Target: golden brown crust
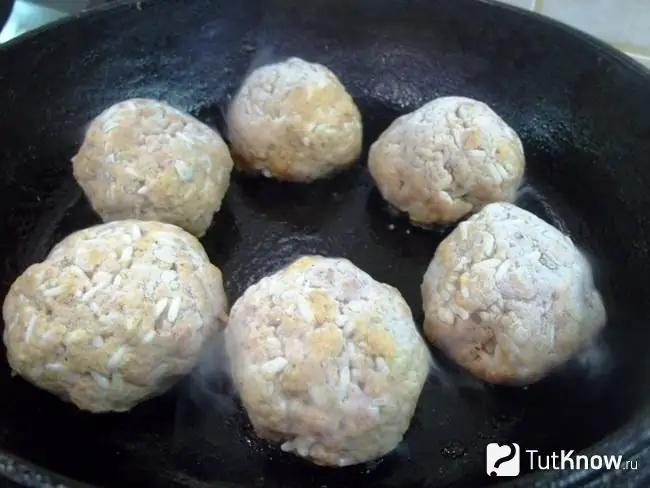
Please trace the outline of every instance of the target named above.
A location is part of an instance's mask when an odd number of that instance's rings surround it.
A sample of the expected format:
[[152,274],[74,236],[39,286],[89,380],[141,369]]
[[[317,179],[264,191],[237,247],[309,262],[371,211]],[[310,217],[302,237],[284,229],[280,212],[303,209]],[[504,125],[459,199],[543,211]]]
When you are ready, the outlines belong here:
[[450,223],[458,220],[469,213],[478,211],[487,203],[499,201],[513,201],[523,178],[525,166],[523,147],[516,133],[492,110],[482,102],[462,97],[442,97],[426,104],[415,111],[398,118],[372,145],[369,152],[368,168],[382,196],[397,209],[407,213],[412,222],[420,224]]
[[228,130],[233,156],[238,169],[246,172],[257,173],[283,180],[307,182],[322,178],[347,167],[358,159],[361,152],[362,136],[361,115],[352,98],[335,75],[324,66],[294,58],[259,68],[249,75],[230,106],[228,116]]
[[178,227],[162,223],[129,220],[113,222],[78,231],[57,244],[43,262],[31,265],[13,284],[3,303],[4,337],[9,364],[14,371],[36,385],[74,403],[81,409],[96,412],[128,410],[146,398],[164,391],[195,365],[203,345],[223,326],[227,307],[221,272],[209,260],[198,240]]
[[365,462],[381,456],[394,449],[407,429],[428,372],[429,352],[413,321],[410,309],[396,289],[376,281],[345,259],[306,256],[249,288],[234,304],[225,334],[232,375],[250,419],[259,436],[284,442],[283,448],[320,465],[343,466]]
[[529,384],[538,380],[581,350],[589,346],[606,322],[606,314],[602,300],[593,283],[590,265],[567,236],[529,212],[507,203],[492,203],[457,227],[439,246],[423,278],[422,295],[425,314],[424,331],[427,339],[476,376],[492,383]]
[[230,181],[230,174],[234,164],[227,146],[218,133],[194,118],[162,102],[144,99],[131,99],[116,104],[106,110],[91,122],[82,145],[72,160],[74,176],[84,191],[95,211],[106,221],[129,219],[156,220],[176,225],[199,237],[203,235],[212,222],[214,213],[219,210]]

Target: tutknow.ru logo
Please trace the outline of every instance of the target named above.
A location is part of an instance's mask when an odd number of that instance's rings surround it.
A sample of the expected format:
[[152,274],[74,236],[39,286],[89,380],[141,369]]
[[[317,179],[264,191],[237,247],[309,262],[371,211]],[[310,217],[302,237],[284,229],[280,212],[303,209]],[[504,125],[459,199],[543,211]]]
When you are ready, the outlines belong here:
[[[624,460],[621,455],[590,455],[576,454],[574,450],[562,450],[558,453],[542,454],[537,450],[529,449],[524,451],[523,459],[529,469],[546,471],[551,470],[580,470],[584,469],[603,470],[635,470],[639,467],[637,461]],[[520,446],[515,443],[506,444],[490,443],[486,449],[486,471],[489,476],[506,477],[515,477],[521,473],[522,454]]]

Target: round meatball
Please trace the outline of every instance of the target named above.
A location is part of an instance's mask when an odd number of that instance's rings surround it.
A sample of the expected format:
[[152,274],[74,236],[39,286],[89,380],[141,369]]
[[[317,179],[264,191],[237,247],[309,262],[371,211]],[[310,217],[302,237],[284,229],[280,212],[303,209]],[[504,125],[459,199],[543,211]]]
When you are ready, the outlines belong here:
[[114,104],[91,122],[80,150],[72,159],[74,176],[94,209],[105,222],[126,219],[156,220],[176,225],[199,237],[205,234],[221,204],[229,185],[233,162],[227,146],[219,134],[198,120],[164,103],[146,99],[133,99]]
[[295,58],[291,58],[286,61],[264,66],[253,71],[247,78],[232,103],[228,115],[228,127],[231,146],[237,169],[251,173],[261,173],[266,176],[288,181],[307,182],[328,176],[349,166],[360,156],[362,144],[362,122],[360,113],[353,100],[339,80],[327,67]]
[[194,367],[204,344],[225,325],[227,305],[220,271],[209,260],[202,246],[192,235],[171,224],[127,220],[103,224],[73,233],[55,246],[43,262],[31,265],[12,285],[3,305],[4,338],[9,364],[13,371],[37,386],[89,412],[126,411],[145,399],[164,392]]
[[452,223],[492,202],[514,200],[524,174],[525,162],[523,147],[517,134],[485,103],[461,97],[444,97],[429,102],[417,110],[396,119],[370,148],[368,168],[383,198],[398,210],[407,213],[413,223],[424,225]]
[[345,259],[308,256],[249,287],[233,306],[225,336],[232,377],[253,426],[259,436],[268,440],[283,442],[281,448],[319,465],[339,467],[366,462],[387,454],[397,446],[408,428],[428,373],[430,356],[425,342],[416,328],[409,308],[396,288],[378,282]]
[[421,290],[425,315],[424,331],[427,338],[475,376],[492,383],[523,385],[535,382],[591,344],[606,322],[606,312],[599,292],[595,289],[590,264],[568,237],[533,214],[507,203],[492,203],[460,225],[440,244],[424,277]]

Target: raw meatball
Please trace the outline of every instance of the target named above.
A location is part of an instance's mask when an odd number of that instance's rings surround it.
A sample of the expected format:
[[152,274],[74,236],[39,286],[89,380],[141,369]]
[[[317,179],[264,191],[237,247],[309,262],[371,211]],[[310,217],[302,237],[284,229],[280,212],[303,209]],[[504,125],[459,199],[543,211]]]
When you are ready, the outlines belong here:
[[409,308],[396,288],[378,282],[345,259],[307,256],[252,286],[234,304],[225,334],[232,375],[254,429],[260,437],[273,441],[284,441],[281,448],[320,465],[340,467],[373,460],[390,452],[398,445],[409,425],[428,372],[430,356],[426,345],[416,328]]
[[162,102],[144,99],[132,99],[112,105],[91,122],[80,150],[72,159],[74,176],[86,195],[92,206],[105,222],[126,219],[156,220],[177,225],[200,238],[211,224],[214,215],[219,209],[229,185],[233,163],[227,146],[218,133],[194,118]]
[[55,246],[43,262],[31,265],[13,284],[3,304],[4,340],[11,369],[34,384],[89,412],[126,411],[145,399],[166,391],[179,378],[193,369],[204,343],[224,326],[227,306],[220,270],[211,263],[199,242],[190,234],[175,226],[162,223],[127,220],[103,224],[73,233]]
[[525,162],[522,144],[517,134],[491,109],[484,103],[461,97],[444,97],[431,101],[414,112],[397,118],[370,148],[368,168],[383,198],[400,211],[406,212],[412,222],[425,225],[456,222],[469,213],[477,211],[487,203],[499,201],[513,201],[524,176]]
[[232,103],[228,116],[229,137],[236,166],[244,171],[296,182],[309,182],[329,175],[351,165],[360,155],[362,142],[362,122],[360,113],[353,100],[336,76],[324,66],[295,58],[286,61],[261,67],[250,74]]
[[606,323],[606,314],[600,294],[595,288],[589,263],[568,237],[533,214],[507,203],[492,203],[457,227],[439,246],[423,280],[422,293],[425,316],[424,331],[429,340],[474,375],[488,382],[521,385],[533,383],[589,345]]

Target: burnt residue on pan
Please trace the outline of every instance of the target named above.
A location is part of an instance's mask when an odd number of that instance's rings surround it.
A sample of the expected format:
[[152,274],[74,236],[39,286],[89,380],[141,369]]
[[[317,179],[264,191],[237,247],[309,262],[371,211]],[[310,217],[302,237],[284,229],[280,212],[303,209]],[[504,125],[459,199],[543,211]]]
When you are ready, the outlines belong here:
[[[70,161],[90,120],[110,104],[135,96],[163,99],[223,131],[223,117],[228,101],[252,65],[293,55],[328,65],[351,90],[364,116],[366,148],[395,117],[436,96],[458,94],[487,102],[521,134],[528,158],[527,180],[517,203],[570,234],[592,261],[611,316],[607,330],[595,348],[545,380],[526,389],[493,387],[472,379],[434,350],[437,364],[424,391],[410,430],[396,452],[372,464],[335,470],[314,467],[255,439],[221,367],[219,350],[172,393],[143,404],[126,414],[86,415],[10,375],[6,363],[0,364],[0,447],[52,471],[95,486],[218,487],[444,487],[481,486],[496,482],[485,475],[484,456],[487,442],[519,442],[523,448],[543,452],[586,448],[624,425],[649,402],[650,366],[644,348],[650,337],[647,308],[650,230],[647,156],[650,152],[650,78],[605,48],[546,21],[487,3],[458,0],[378,2],[368,0],[301,3],[289,0],[228,2],[167,0],[135,3],[97,12],[10,45],[0,53],[0,66],[12,66],[0,75],[0,194],[4,200],[0,220],[1,296],[14,278],[70,232],[100,222],[72,179]],[[231,303],[253,282],[304,252],[346,257],[378,279],[398,287],[421,322],[419,283],[434,250],[450,228],[418,229],[385,207],[366,172],[364,152],[358,167],[308,187],[236,176],[222,210],[202,241],[212,260],[222,268]],[[634,436],[611,445],[622,451],[644,435],[629,427]],[[572,480],[587,480],[596,475],[578,472]],[[534,486],[536,478],[522,478],[522,486]]]

